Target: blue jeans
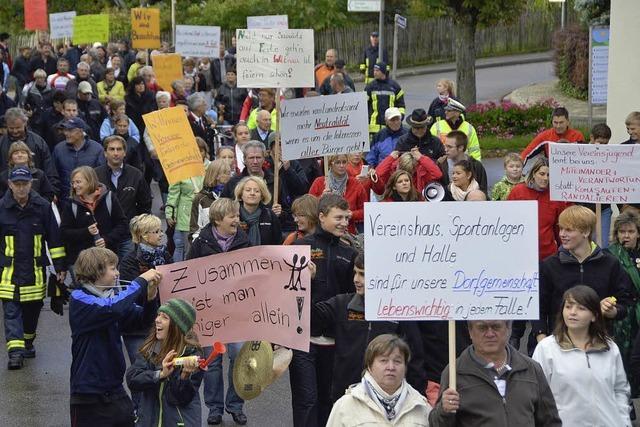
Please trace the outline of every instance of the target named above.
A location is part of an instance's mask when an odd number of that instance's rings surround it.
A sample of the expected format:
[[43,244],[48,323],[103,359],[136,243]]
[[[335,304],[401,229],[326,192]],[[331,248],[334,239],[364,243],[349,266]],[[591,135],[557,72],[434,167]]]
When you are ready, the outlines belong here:
[[130,238],[123,241],[118,244],[118,249],[117,254],[120,262],[121,261],[122,261],[126,255],[134,249],[134,247],[131,239]]
[[[242,412],[243,408],[244,400],[237,395],[233,384],[233,369],[235,358],[244,343],[230,343],[226,344],[227,352],[230,361],[228,369],[228,386],[225,400],[224,395],[224,384],[222,364],[223,355],[219,355],[212,361],[204,375],[204,400],[210,415],[217,414],[222,415],[226,407],[227,412],[234,413]],[[205,359],[211,353],[212,347],[204,347]]]
[[601,212],[601,217],[602,239],[602,243],[601,248],[607,248],[609,244],[609,238],[611,226],[612,211],[610,207],[606,208],[603,208]]
[[173,262],[179,262],[183,261],[185,257],[187,252],[188,236],[188,231],[181,231],[175,230],[174,234],[173,239],[175,246],[175,250],[173,256]]
[[289,368],[291,392],[291,398],[293,410],[293,421],[295,427],[320,427],[325,426],[332,408],[331,393],[331,388],[333,372],[334,346],[321,346],[311,343],[309,353],[293,349],[293,357]]

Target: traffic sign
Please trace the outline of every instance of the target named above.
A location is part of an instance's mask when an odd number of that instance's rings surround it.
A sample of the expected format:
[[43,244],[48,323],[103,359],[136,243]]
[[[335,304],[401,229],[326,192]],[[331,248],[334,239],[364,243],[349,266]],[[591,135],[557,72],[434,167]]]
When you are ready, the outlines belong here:
[[406,29],[407,20],[406,17],[404,17],[398,14],[396,14],[395,17],[395,22],[397,26],[403,29]]
[[381,0],[348,0],[348,12],[380,12],[380,6]]

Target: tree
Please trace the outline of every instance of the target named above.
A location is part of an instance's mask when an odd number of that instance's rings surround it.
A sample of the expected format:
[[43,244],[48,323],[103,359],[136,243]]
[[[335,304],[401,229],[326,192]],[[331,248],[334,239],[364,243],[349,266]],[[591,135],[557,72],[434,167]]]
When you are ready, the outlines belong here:
[[470,105],[476,103],[476,88],[475,65],[476,56],[475,39],[476,30],[480,27],[495,25],[499,23],[508,23],[519,17],[527,4],[527,0],[414,0],[413,4],[417,10],[426,10],[433,16],[449,16],[455,24],[455,50],[457,77],[457,94],[463,103]]

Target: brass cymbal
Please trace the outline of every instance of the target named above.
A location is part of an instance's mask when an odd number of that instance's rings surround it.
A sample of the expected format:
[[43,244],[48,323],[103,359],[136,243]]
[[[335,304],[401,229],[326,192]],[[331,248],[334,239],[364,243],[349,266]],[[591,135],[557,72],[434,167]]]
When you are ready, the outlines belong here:
[[236,392],[243,400],[250,400],[260,395],[265,388],[271,383],[273,376],[273,351],[270,343],[266,341],[247,341],[242,347],[235,360],[233,372],[233,381]]

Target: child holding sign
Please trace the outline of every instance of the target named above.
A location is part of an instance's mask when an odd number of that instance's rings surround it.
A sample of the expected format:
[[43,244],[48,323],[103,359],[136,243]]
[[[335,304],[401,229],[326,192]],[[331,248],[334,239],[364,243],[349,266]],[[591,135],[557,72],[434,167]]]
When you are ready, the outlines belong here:
[[72,337],[72,357],[70,387],[70,409],[71,425],[75,427],[103,425],[134,426],[133,405],[122,384],[125,368],[125,361],[120,337],[123,330],[139,323],[154,310],[136,305],[135,301],[142,294],[146,301],[152,301],[157,293],[157,285],[163,276],[154,269],[148,270],[130,283],[127,288],[119,292],[115,290],[118,284],[117,255],[108,249],[99,247],[94,247],[81,251],[75,264],[76,279],[80,287],[72,292],[69,305],[69,320]]
[[186,357],[182,366],[176,366],[175,357],[202,356],[202,350],[195,335],[192,330],[196,315],[195,309],[188,303],[180,299],[172,299],[159,307],[155,323],[140,350],[133,365],[127,370],[126,377],[129,388],[142,394],[139,408],[137,426],[175,425],[192,426],[201,426],[201,405],[198,391],[204,372],[198,368],[198,359]]

